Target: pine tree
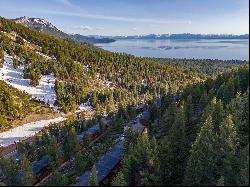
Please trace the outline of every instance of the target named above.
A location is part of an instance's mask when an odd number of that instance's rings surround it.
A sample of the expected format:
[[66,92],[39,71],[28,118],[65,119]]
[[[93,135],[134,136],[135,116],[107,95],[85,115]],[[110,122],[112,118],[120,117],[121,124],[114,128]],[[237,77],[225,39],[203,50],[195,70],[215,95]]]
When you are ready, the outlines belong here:
[[223,108],[223,104],[220,99],[216,104],[214,110],[212,110],[213,114],[212,115],[213,120],[213,124],[215,132],[219,133],[217,132],[219,132],[219,128],[221,121],[222,123],[222,119],[224,119],[225,115],[224,106]]
[[69,181],[67,177],[57,171],[55,171],[52,175],[51,179],[48,181],[48,186],[68,186],[68,183]]
[[221,150],[217,153],[219,158],[218,162],[219,170],[220,175],[224,177],[224,181],[225,185],[235,185],[236,183],[236,177],[235,169],[236,159],[235,155],[237,144],[236,129],[232,120],[232,116],[230,115],[229,115],[221,122],[220,127],[219,144],[217,145],[221,148],[218,149]]
[[183,106],[179,107],[175,115],[175,118],[174,122],[169,131],[168,136],[166,136],[162,142],[162,145],[160,149],[161,161],[161,175],[162,183],[165,185],[170,185],[170,186],[183,184],[182,183],[182,181],[184,176],[184,172],[183,168],[185,168],[188,154],[187,143],[185,128],[185,121],[186,123]]
[[217,186],[225,186],[224,181],[224,177],[222,175],[217,182]]
[[97,171],[95,165],[94,165],[91,170],[91,172],[88,183],[89,186],[99,186],[97,179]]
[[77,173],[80,174],[81,174],[84,169],[86,165],[85,164],[87,163],[84,162],[84,158],[81,152],[78,152],[75,157],[75,161],[74,159],[75,163],[75,168]]
[[203,125],[199,133],[195,142],[192,147],[191,151],[191,155],[188,161],[188,163],[185,176],[184,184],[187,185],[216,185],[217,182],[216,177],[216,172],[215,170],[217,161],[217,157],[215,148],[217,137],[216,139],[216,135],[213,131],[212,117],[210,116],[209,116]]
[[94,92],[93,91],[92,102],[96,107],[96,105],[98,102],[97,94],[98,93]]
[[111,186],[127,186],[124,176],[123,172],[121,170],[114,179],[111,184],[113,185]]
[[3,173],[6,178],[6,184],[9,186],[15,186],[19,184],[20,182],[18,178],[17,177],[18,172],[19,168],[17,163],[12,157],[6,160],[1,159],[1,162],[0,162]]
[[48,146],[48,151],[49,161],[51,168],[56,169],[59,165],[60,164],[59,161],[59,151],[56,138],[52,136],[51,141],[50,139],[50,144]]
[[22,173],[21,177],[22,176],[21,180],[21,184],[25,186],[30,186],[32,185],[34,180],[32,171],[31,166],[31,164],[25,155],[23,155],[21,159],[21,175]]
[[243,186],[249,186],[249,143],[243,150],[243,154],[241,155],[242,165],[241,163],[240,175],[238,179],[238,185]]
[[164,135],[168,136],[169,130],[173,124],[175,119],[175,115],[177,108],[177,106],[175,102],[172,102],[169,107],[168,107],[164,113],[162,118],[160,122],[160,126],[162,127],[164,131]]
[[159,176],[160,168],[159,159],[158,154],[159,156],[157,144],[155,139],[149,140],[148,135],[144,134],[140,137],[139,137],[135,145],[131,144],[126,154],[122,165],[123,167],[123,172],[125,180],[128,185],[157,185],[159,182]]
[[63,146],[64,155],[65,159],[69,159],[73,156],[80,150],[80,146],[79,141],[78,141],[76,132],[74,127],[70,128],[69,132],[66,133],[64,137]]

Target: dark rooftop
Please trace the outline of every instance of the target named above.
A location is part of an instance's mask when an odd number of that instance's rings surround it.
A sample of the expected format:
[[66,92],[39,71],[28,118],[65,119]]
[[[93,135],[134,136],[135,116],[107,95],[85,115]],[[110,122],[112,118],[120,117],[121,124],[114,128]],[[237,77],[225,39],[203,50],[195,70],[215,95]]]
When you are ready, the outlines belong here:
[[49,157],[46,155],[47,156],[43,156],[41,160],[36,161],[32,163],[32,172],[35,174],[39,173],[44,167],[48,166],[49,162]]
[[[123,156],[123,152],[124,140],[122,140],[120,141],[112,147],[112,149],[102,156],[99,161],[95,164],[97,172],[97,178],[98,182],[101,182],[112,170],[119,162],[122,158]],[[85,171],[81,177],[80,176],[79,182],[78,182],[73,186],[80,186],[78,185],[84,186],[88,186],[88,183],[91,171],[86,171],[86,172]]]
[[100,130],[99,123],[96,124],[92,127],[87,130],[87,133],[92,134],[93,134]]

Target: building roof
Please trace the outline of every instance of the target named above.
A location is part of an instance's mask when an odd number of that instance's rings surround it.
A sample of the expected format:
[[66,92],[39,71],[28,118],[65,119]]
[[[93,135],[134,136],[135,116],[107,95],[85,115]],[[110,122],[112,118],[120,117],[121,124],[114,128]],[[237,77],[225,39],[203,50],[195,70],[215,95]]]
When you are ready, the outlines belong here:
[[44,167],[48,166],[49,162],[49,157],[46,155],[47,156],[43,156],[41,160],[36,161],[32,163],[32,172],[35,174],[39,173]]
[[149,111],[145,111],[141,114],[140,119],[142,119],[149,120],[150,118],[150,112]]
[[132,127],[134,131],[138,132],[140,135],[144,130],[145,128],[146,127],[139,122],[137,120],[133,125]]
[[[97,172],[97,178],[98,182],[101,182],[112,170],[119,162],[122,159],[123,155],[124,139],[120,141],[113,146],[110,151],[109,151],[101,157],[99,161],[95,164]],[[79,178],[79,182],[78,182],[73,186],[80,186],[78,185],[84,186],[88,186],[89,176],[90,178],[91,171],[87,171],[83,173],[83,175]]]
[[161,101],[162,97],[158,97],[154,100],[154,104],[157,105],[155,106],[159,108],[161,105]]
[[100,127],[98,122],[97,124],[96,124],[87,130],[87,133],[92,134],[93,134],[100,130]]
[[143,104],[138,104],[140,105],[136,106],[136,110],[142,110],[146,108],[146,105],[142,103]]
[[101,118],[101,123],[105,125],[111,122],[111,120],[107,118]]
[[82,142],[83,140],[84,134],[79,134],[78,136],[77,134],[77,138],[79,142]]

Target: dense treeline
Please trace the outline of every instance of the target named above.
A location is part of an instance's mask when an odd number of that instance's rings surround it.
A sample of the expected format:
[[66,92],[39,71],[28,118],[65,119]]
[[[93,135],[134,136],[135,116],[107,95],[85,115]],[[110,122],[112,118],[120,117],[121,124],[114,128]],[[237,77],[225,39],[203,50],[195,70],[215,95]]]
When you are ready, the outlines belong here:
[[[101,130],[102,136],[90,145],[90,141],[87,135],[86,130],[98,123],[101,127],[102,124],[99,118],[95,118],[88,120],[85,119],[84,115],[80,114],[76,116],[71,117],[64,121],[54,125],[52,125],[42,130],[41,135],[34,136],[34,141],[31,143],[27,141],[16,142],[17,148],[17,152],[19,156],[17,160],[12,157],[5,159],[0,154],[0,167],[1,169],[0,176],[3,180],[5,184],[15,186],[22,185],[26,185],[30,186],[36,182],[36,176],[32,171],[32,163],[48,157],[48,164],[47,169],[53,172],[49,180],[47,180],[46,185],[52,186],[63,185],[70,185],[75,179],[78,176],[84,171],[92,167],[92,166],[115,142],[115,141],[123,131],[124,124],[136,115],[134,107],[130,106],[123,110],[121,109],[114,115],[109,116],[112,122],[111,127],[107,129],[105,128],[100,128]],[[58,167],[67,161],[71,162],[72,170],[72,174],[69,176],[63,176],[60,172]],[[78,136],[83,134],[83,139],[80,144]]]
[[129,138],[127,151],[122,164],[122,169],[113,181],[114,185],[180,185],[200,185],[204,186],[209,185],[249,185],[249,70],[247,65],[231,72],[220,75],[214,79],[210,79],[200,84],[193,85],[183,91],[180,101],[173,100],[171,95],[167,95],[163,96],[160,111],[151,106],[151,111],[155,111],[154,122],[149,126],[151,138],[145,135],[142,137]]
[[[49,73],[41,71],[44,69],[53,71],[59,81],[64,81],[61,85],[67,94],[62,93],[59,95],[59,104],[65,111],[75,109],[74,105],[79,105],[81,101],[85,99],[88,94],[92,95],[92,90],[97,90],[100,85],[93,85],[90,80],[97,80],[97,73],[101,79],[110,81],[115,85],[114,94],[116,103],[125,104],[130,104],[143,96],[148,100],[147,95],[151,96],[165,92],[166,88],[175,91],[180,87],[184,87],[194,77],[190,74],[187,74],[182,71],[170,66],[165,65],[129,55],[113,53],[95,49],[91,49],[85,46],[67,41],[63,41],[26,28],[13,22],[1,19],[1,30],[8,33],[12,31],[16,32],[19,36],[36,45],[42,48],[42,52],[57,59],[52,63],[41,63],[40,58],[22,45],[22,42],[15,41],[17,43],[9,42],[7,38],[1,37],[6,40],[3,43],[3,48],[9,52],[24,58],[23,62],[27,64],[27,71],[30,76],[26,76],[31,78],[33,85],[36,85],[40,73]],[[12,43],[12,47],[6,46],[11,43]],[[104,101],[99,103],[104,105]],[[18,50],[20,53],[16,54]],[[100,90],[98,94],[101,94]],[[65,97],[62,95],[68,95]]]
[[33,110],[34,106],[35,108],[39,104],[31,100],[29,96],[13,88],[2,81],[0,79],[0,132],[8,129],[11,128],[11,122],[17,119],[21,119],[24,117]]
[[166,63],[180,68],[185,69],[189,72],[189,71],[194,72],[198,72],[200,76],[205,78],[207,76],[217,76],[217,75],[222,73],[223,72],[231,70],[232,68],[236,68],[248,63],[248,61],[244,60],[225,60],[201,59],[177,59],[159,58],[153,58],[151,59],[162,63]]
[[[4,32],[16,35],[15,43],[3,33],[1,33],[1,41],[2,48],[12,55],[16,55],[21,63],[25,65],[25,78],[31,78],[31,84],[35,86],[38,82],[40,75],[43,74],[54,73],[58,81],[56,88],[58,99],[58,105],[65,111],[75,110],[80,103],[86,100],[89,96],[93,97],[93,91],[96,91],[98,103],[105,110],[108,100],[108,95],[112,92],[115,104],[125,106],[129,104],[137,103],[142,100],[148,100],[158,95],[183,89],[187,85],[204,79],[204,75],[200,75],[199,71],[189,71],[169,64],[159,63],[149,59],[141,58],[126,54],[113,53],[84,45],[67,40],[60,40],[27,28],[12,21],[0,18],[0,29]],[[99,79],[111,81],[114,89],[109,88],[101,83]],[[54,58],[50,59],[43,58],[39,55],[35,53],[36,50]],[[30,49],[24,41],[24,39],[32,44],[34,49]],[[198,70],[201,67],[197,66]]]

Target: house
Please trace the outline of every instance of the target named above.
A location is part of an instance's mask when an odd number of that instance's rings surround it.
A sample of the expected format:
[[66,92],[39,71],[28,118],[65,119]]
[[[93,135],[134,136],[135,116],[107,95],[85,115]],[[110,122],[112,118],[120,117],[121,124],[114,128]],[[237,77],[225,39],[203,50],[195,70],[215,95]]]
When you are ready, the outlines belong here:
[[41,180],[50,173],[50,169],[48,168],[49,164],[49,159],[48,155],[43,156],[40,160],[39,160],[32,163],[32,172],[33,174],[36,178],[36,182],[40,181]]
[[102,117],[100,121],[102,125],[106,128],[110,127],[112,123],[112,120],[105,117],[103,117],[103,119]]
[[80,144],[84,144],[83,143],[84,134],[79,134],[78,133],[77,138]]
[[138,120],[135,120],[133,124],[132,123],[132,128],[134,131],[140,133],[138,134],[143,134],[144,130],[145,130],[145,126],[141,124]]
[[98,137],[101,133],[100,124],[98,123],[96,124],[92,127],[87,130],[86,132],[90,141],[91,141]]
[[11,152],[2,156],[4,157],[2,158],[7,159],[11,157],[15,160],[18,161],[21,159],[21,155],[19,154],[17,150],[15,150]]
[[139,119],[139,121],[142,125],[147,126],[149,124],[150,120],[150,112],[149,111],[145,111],[139,115],[137,119],[138,121]]
[[135,109],[137,113],[140,113],[144,111],[145,109],[146,111],[146,105],[142,103],[143,104],[138,105]]
[[[99,161],[96,163],[95,164],[97,172],[97,180],[99,183],[100,184],[105,185],[109,183],[111,177],[113,177],[123,157],[123,152],[124,144],[125,140],[124,139],[120,141],[113,146],[110,151],[109,151],[101,157]],[[80,177],[77,183],[72,186],[88,186],[89,179],[91,172],[90,170],[85,172]]]

